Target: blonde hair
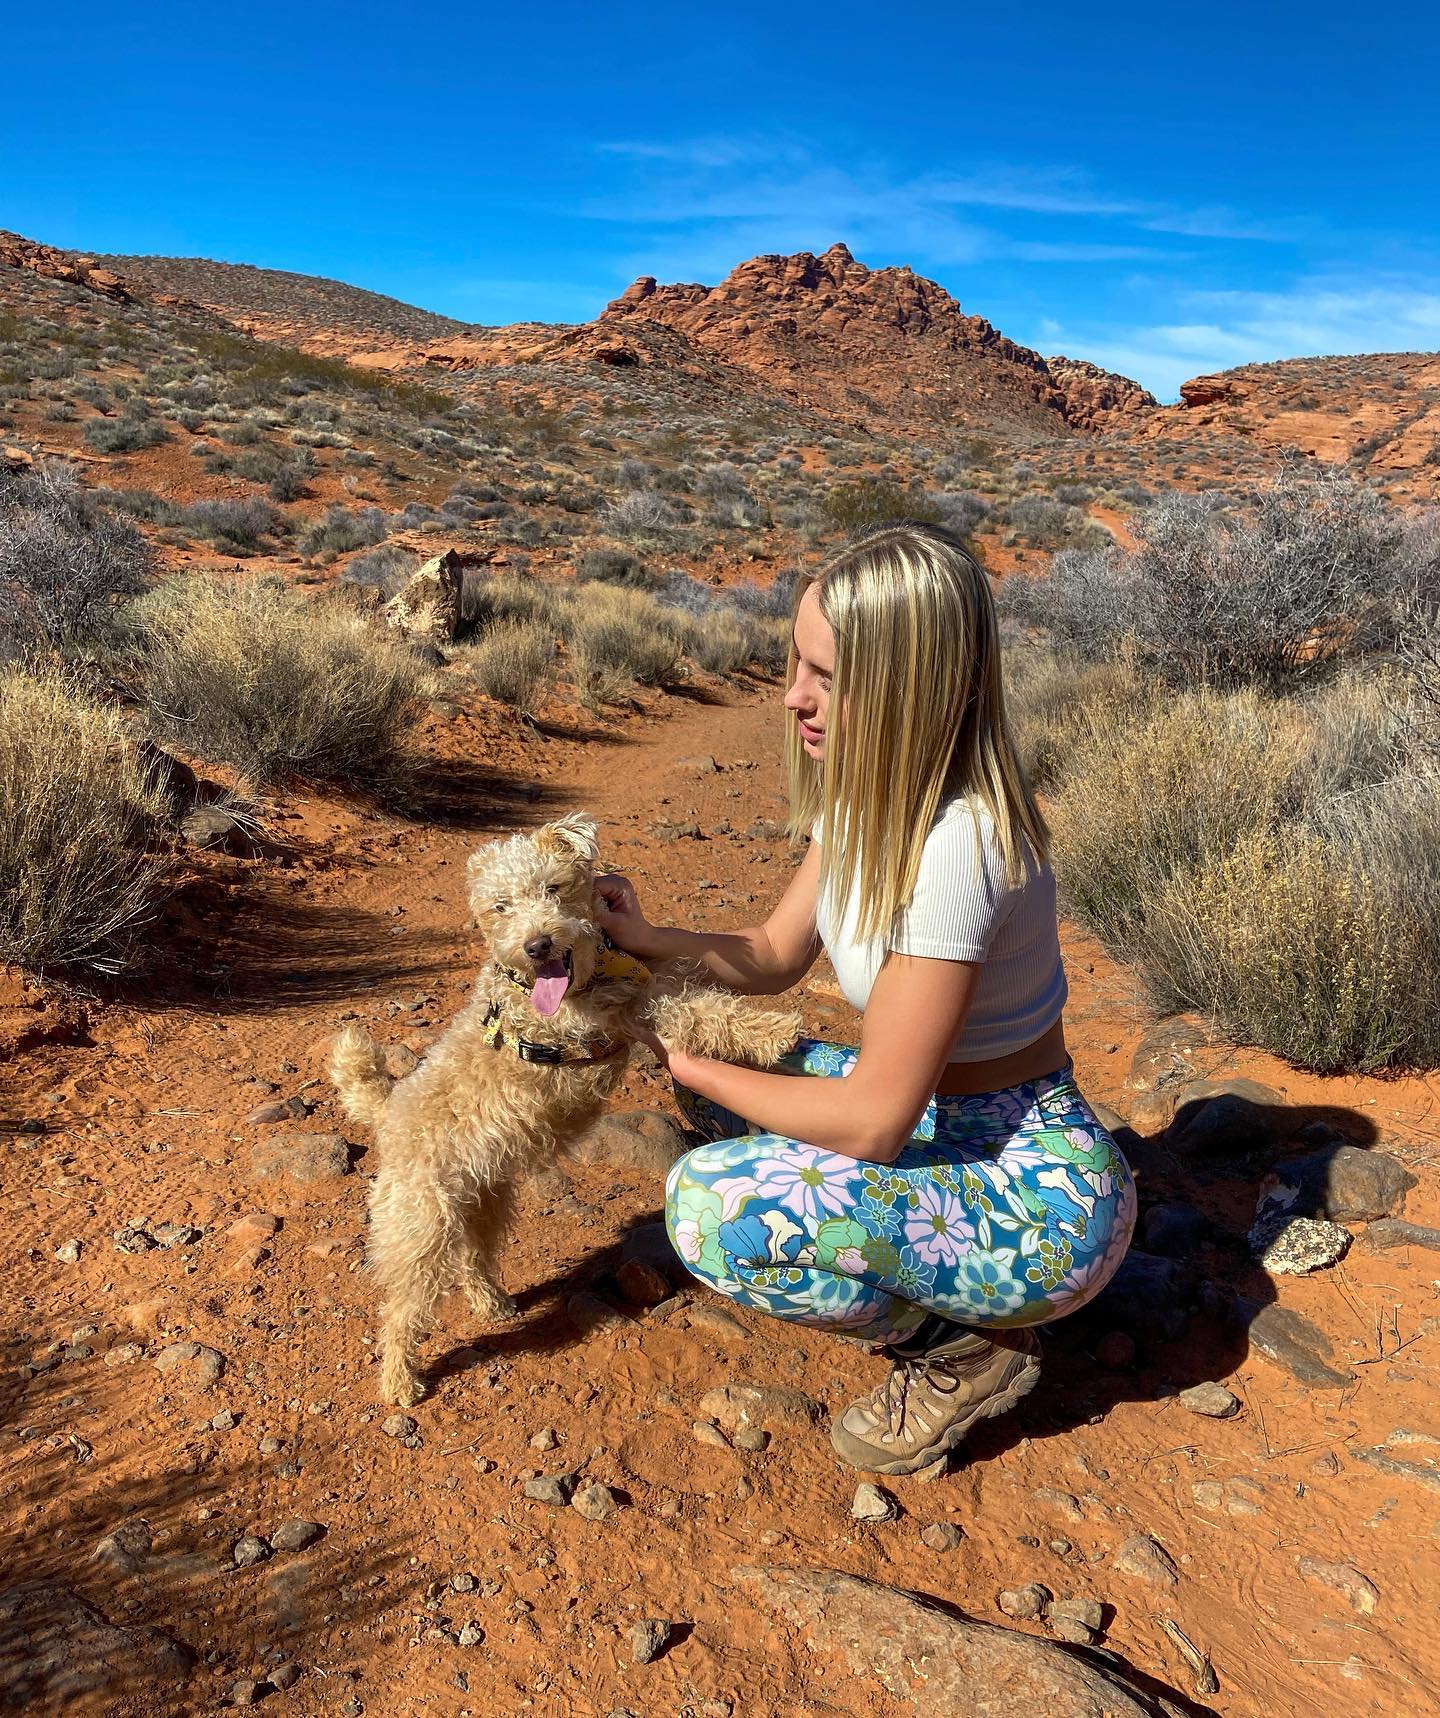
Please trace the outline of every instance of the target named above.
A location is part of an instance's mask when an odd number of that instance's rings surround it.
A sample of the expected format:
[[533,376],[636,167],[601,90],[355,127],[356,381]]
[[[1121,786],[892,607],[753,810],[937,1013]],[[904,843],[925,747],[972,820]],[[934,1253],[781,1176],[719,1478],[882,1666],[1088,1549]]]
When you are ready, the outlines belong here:
[[[858,881],[858,936],[887,935],[913,895],[925,840],[943,802],[959,795],[992,816],[1010,887],[1025,882],[1027,848],[1038,862],[1049,858],[1049,833],[1024,774],[1005,715],[997,621],[987,575],[953,534],[933,525],[898,523],[867,531],[797,582],[795,608],[811,584],[836,639],[828,745],[822,762],[807,757],[793,722],[786,738],[792,831],[798,838],[818,822],[823,855],[822,886],[837,904],[848,901]],[[792,637],[790,677],[797,663]]]

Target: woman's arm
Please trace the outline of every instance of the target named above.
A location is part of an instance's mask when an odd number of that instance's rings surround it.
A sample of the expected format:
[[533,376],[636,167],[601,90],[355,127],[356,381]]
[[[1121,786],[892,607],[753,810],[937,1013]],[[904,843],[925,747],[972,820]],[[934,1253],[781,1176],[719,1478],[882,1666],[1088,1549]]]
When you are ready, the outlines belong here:
[[601,925],[619,946],[643,960],[687,957],[702,962],[720,985],[743,994],[776,995],[798,982],[813,965],[820,951],[815,919],[821,852],[813,842],[778,904],[762,926],[730,932],[693,932],[674,927],[652,926],[645,918],[629,880],[613,876],[597,879]]
[[969,1009],[979,969],[979,964],[889,953],[877,976],[865,1012],[860,1054],[852,1072],[843,1079],[776,1075],[673,1051],[668,1056],[673,1077],[696,1092],[744,1116],[753,1126],[864,1161],[893,1162],[905,1147],[936,1088]]

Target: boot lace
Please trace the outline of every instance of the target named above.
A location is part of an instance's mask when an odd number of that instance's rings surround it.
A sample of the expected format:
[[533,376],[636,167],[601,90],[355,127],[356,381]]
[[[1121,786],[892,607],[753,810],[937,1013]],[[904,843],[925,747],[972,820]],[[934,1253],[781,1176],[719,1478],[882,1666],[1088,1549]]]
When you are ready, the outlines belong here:
[[911,1389],[924,1385],[937,1395],[951,1395],[961,1387],[962,1379],[943,1361],[896,1356],[885,1380],[875,1389],[870,1399],[870,1411],[896,1438],[904,1434]]

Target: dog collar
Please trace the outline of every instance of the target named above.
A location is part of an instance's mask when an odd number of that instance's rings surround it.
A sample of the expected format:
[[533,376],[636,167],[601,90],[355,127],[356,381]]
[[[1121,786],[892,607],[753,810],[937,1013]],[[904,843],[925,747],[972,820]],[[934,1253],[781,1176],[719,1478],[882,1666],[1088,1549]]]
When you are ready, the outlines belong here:
[[568,1055],[557,1046],[538,1044],[525,1039],[504,1034],[501,1029],[501,1011],[498,1004],[491,1003],[483,1020],[483,1040],[489,1046],[494,1048],[511,1047],[521,1061],[544,1065],[584,1065],[608,1060],[627,1046],[620,1040],[600,1038],[589,1041],[592,1054]]

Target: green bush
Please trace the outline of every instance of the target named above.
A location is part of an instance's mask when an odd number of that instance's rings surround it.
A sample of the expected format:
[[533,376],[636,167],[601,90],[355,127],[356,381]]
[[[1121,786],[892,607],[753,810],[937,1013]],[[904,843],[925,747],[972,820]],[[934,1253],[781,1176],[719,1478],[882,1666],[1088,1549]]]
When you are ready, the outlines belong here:
[[942,511],[923,490],[907,488],[888,478],[865,477],[830,488],[820,502],[824,518],[832,528],[850,534],[894,522],[941,523]]

